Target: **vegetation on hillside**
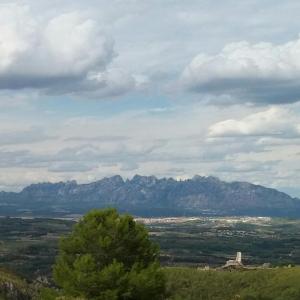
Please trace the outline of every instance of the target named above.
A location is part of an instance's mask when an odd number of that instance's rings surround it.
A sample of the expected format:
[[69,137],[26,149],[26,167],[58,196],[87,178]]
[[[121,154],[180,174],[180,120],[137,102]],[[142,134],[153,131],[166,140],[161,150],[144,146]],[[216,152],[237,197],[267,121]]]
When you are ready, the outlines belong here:
[[0,300],[31,300],[34,295],[34,290],[23,280],[11,273],[3,270],[0,270]]
[[165,271],[167,278],[167,290],[169,295],[168,300],[260,300],[300,300],[300,267],[295,268],[284,268],[264,269],[228,272],[229,271],[206,271],[188,268],[167,268]]
[[[300,267],[286,268],[281,267],[273,269],[244,271],[229,272],[225,271],[206,271],[189,268],[163,268],[166,277],[167,293],[166,300],[300,300]],[[79,298],[67,296],[63,297],[58,294],[56,290],[52,289],[44,289],[34,295],[34,290],[24,281],[12,274],[0,270],[0,300],[51,300],[55,299],[66,300],[88,300],[88,298]],[[10,285],[10,289],[4,288]],[[136,300],[142,300],[145,298],[139,298]]]

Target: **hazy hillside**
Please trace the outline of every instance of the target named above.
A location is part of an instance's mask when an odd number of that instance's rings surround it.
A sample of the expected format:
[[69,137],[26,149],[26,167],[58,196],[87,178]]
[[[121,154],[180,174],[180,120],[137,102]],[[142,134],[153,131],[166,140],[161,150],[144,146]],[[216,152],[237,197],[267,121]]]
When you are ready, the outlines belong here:
[[140,216],[197,215],[205,214],[232,215],[293,216],[300,216],[300,200],[273,189],[244,182],[234,182],[228,183],[213,177],[204,177],[196,176],[191,179],[180,181],[169,178],[158,179],[152,175],[148,177],[136,175],[130,180],[125,180],[120,176],[115,176],[87,184],[78,184],[74,181],[69,182],[33,184],[25,188],[19,193],[0,192],[0,215],[20,215],[24,214],[45,215],[63,215],[83,213],[90,209],[111,206]]

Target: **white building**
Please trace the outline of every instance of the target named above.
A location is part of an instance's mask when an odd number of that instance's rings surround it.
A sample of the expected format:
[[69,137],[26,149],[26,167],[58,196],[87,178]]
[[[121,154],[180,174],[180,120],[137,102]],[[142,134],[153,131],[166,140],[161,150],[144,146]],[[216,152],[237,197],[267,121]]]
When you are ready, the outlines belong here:
[[236,259],[234,260],[228,260],[223,268],[229,268],[233,267],[234,268],[239,267],[243,267],[242,258],[242,254],[241,252],[237,252]]

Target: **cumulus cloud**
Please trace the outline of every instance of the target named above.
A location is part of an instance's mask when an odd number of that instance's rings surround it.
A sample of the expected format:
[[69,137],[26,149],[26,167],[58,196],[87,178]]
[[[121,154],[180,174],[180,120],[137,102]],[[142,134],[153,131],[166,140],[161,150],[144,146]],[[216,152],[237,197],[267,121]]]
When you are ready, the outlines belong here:
[[2,4],[0,8],[0,89],[13,89],[11,90],[26,88],[44,89],[50,92],[91,92],[97,96],[109,96],[125,92],[134,86],[134,80],[132,76],[121,70],[114,69],[110,70],[108,66],[115,55],[114,50],[114,43],[111,37],[104,33],[97,22],[84,16],[78,11],[60,14],[47,20],[34,17],[31,13],[29,7],[15,4]]
[[[300,100],[300,37],[284,44],[277,45],[263,42],[255,44],[251,44],[245,41],[227,45],[218,53],[214,55],[209,55],[202,53],[196,56],[185,69],[182,75],[182,79],[186,88],[197,93],[205,95],[228,95],[231,99],[229,102],[272,103],[292,103]],[[213,102],[228,102],[228,98],[213,98]]]
[[250,136],[273,136],[283,138],[291,138],[300,136],[300,124],[299,119],[297,122],[297,117],[293,115],[291,111],[285,108],[275,107],[271,107],[270,109],[252,114],[240,119],[230,119],[218,122],[210,126],[208,136],[211,137],[227,137]]

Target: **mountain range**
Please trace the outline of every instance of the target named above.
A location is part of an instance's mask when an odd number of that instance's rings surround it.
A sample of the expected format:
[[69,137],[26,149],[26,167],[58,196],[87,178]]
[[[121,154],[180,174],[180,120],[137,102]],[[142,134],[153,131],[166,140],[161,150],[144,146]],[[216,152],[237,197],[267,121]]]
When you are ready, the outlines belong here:
[[52,183],[43,183],[33,184],[24,188],[20,193],[6,192],[0,192],[0,216],[50,216],[63,217],[78,214],[82,214],[93,208],[114,207],[123,212],[128,212],[137,216],[189,216],[212,215],[237,215],[260,216],[300,217],[300,199],[291,197],[283,192],[246,182],[228,182],[222,181],[215,177],[203,177],[197,175],[190,179],[182,180],[176,180],[172,178],[163,178],[159,179],[153,176],[144,176],[136,175],[131,179],[124,180],[121,176],[117,175],[112,177],[102,179],[98,181],[86,184],[79,184],[75,181]]

